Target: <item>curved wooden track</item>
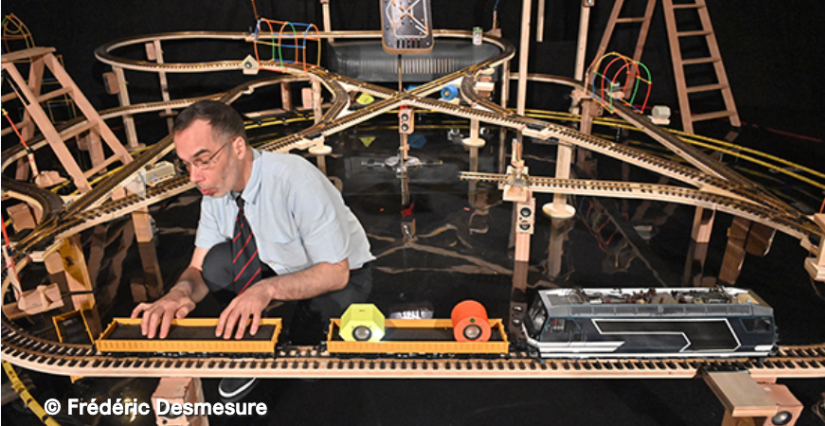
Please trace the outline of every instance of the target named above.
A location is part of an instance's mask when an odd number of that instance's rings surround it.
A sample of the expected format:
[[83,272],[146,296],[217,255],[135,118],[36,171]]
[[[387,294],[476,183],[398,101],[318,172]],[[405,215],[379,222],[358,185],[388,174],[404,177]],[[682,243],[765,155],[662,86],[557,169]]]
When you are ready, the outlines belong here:
[[[662,200],[719,210],[770,226],[797,238],[807,250],[815,251],[814,242],[822,241],[822,231],[804,215],[715,160],[631,112],[619,108],[619,114],[685,159],[694,168],[549,122],[518,115],[476,94],[474,84],[481,72],[509,62],[516,50],[505,40],[485,36],[485,41],[501,48],[499,56],[402,93],[311,67],[306,75],[303,68],[293,65],[282,67],[273,62],[261,64],[261,68],[286,74],[246,83],[227,92],[208,97],[230,103],[262,86],[309,79],[320,82],[332,95],[332,103],[318,123],[295,133],[264,144],[261,149],[283,153],[316,145],[329,136],[403,105],[506,127],[538,140],[551,140],[598,152],[674,179],[698,189],[662,185],[529,177],[529,184],[537,191]],[[760,377],[825,377],[825,345],[780,348],[779,355],[760,362],[746,359],[712,360],[674,359],[652,360],[551,360],[540,363],[519,352],[494,360],[423,359],[337,360],[315,348],[295,347],[280,350],[276,359],[180,358],[115,358],[98,354],[90,347],[67,345],[35,339],[4,318],[2,326],[2,359],[27,368],[54,374],[85,376],[189,376],[210,377],[243,376],[270,377],[475,377],[498,378],[579,377],[693,377],[703,368],[743,368]],[[180,176],[147,189],[146,197],[134,195],[112,201],[109,196],[142,168],[159,160],[173,149],[172,137],[166,137],[68,205],[56,196],[33,185],[2,177],[2,194],[38,205],[45,213],[34,231],[16,243],[13,255],[20,268],[31,258],[41,259],[62,240],[94,226],[181,193],[193,187],[186,176]],[[136,71],[186,73],[243,70],[242,59],[196,63],[158,63],[120,58],[111,53],[116,49],[153,40],[212,39],[251,41],[248,33],[187,32],[145,36],[112,42],[97,49],[96,56],[106,64]],[[103,111],[104,118],[187,106],[200,98],[142,104]],[[426,97],[451,84],[459,84],[466,107]],[[355,111],[347,110],[350,91],[366,92],[378,98],[373,104]],[[337,32],[321,33],[322,38],[380,38],[380,32]],[[531,80],[552,82],[583,90],[582,83],[563,77],[532,75]],[[2,170],[26,154],[19,145],[2,152]],[[494,174],[462,173],[462,179],[503,183],[506,177]],[[435,37],[473,37],[469,31],[435,31]],[[48,146],[41,138],[29,144],[35,150]],[[83,126],[84,122],[76,121],[67,126]]]

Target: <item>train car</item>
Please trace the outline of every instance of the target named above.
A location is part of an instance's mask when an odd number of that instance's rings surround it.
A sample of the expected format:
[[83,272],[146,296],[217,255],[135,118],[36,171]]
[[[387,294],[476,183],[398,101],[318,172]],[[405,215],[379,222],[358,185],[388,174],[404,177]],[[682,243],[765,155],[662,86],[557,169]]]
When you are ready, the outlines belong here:
[[777,339],[772,308],[751,291],[735,288],[712,288],[596,289],[563,289],[541,290],[524,318],[523,325],[529,350],[542,358],[649,357],[764,357],[771,354]]
[[282,328],[281,318],[262,318],[257,334],[253,336],[246,334],[243,339],[225,339],[215,336],[215,330],[218,322],[218,318],[195,318],[173,319],[168,336],[164,339],[149,339],[141,334],[140,324],[142,319],[115,318],[95,343],[98,351],[104,354],[131,356],[150,356],[154,355],[175,356],[197,356],[203,354],[211,356],[223,354],[230,356],[274,356],[276,344]]
[[167,180],[174,178],[176,175],[176,170],[174,165],[168,161],[161,161],[154,164],[148,165],[145,168],[145,180],[147,185],[151,186],[155,186]]
[[509,343],[502,319],[488,319],[484,308],[476,302],[466,301],[456,306],[450,319],[384,319],[383,315],[372,304],[352,305],[342,317],[332,319],[325,347],[331,355],[347,357],[359,355],[368,356],[395,356],[399,357],[418,356],[494,356],[509,353]]

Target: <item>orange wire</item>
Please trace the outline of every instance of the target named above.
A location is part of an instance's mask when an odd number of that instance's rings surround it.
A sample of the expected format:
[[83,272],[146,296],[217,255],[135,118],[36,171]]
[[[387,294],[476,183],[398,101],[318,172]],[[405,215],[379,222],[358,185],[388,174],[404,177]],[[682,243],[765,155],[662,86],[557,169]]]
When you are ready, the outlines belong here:
[[255,16],[255,20],[257,21],[261,18],[259,18],[256,6],[255,0],[251,0],[252,5],[253,7],[253,11]]

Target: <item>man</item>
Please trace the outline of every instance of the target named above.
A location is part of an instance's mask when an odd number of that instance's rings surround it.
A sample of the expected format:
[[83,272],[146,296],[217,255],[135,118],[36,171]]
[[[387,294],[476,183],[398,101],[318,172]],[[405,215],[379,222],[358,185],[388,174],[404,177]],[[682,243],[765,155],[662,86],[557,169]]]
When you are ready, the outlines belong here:
[[164,297],[151,304],[141,303],[132,311],[132,319],[142,316],[141,331],[148,338],[167,337],[172,318],[185,318],[210,291],[230,290],[236,295],[220,315],[215,334],[220,337],[242,339],[249,323],[250,335],[257,332],[263,310],[273,301],[308,300],[309,307],[339,316],[349,303],[369,292],[371,285],[370,261],[374,260],[364,230],[339,193],[323,174],[303,158],[294,155],[263,152],[252,149],[248,144],[242,119],[234,109],[217,101],[199,101],[181,112],[177,118],[173,131],[176,153],[195,184],[204,196],[192,259],[188,267]]

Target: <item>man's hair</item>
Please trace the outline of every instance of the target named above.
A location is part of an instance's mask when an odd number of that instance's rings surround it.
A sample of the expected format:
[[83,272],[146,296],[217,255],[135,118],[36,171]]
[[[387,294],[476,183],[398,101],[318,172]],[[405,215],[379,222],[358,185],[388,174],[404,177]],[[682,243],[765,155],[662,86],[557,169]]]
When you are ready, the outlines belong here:
[[208,100],[201,100],[191,105],[185,109],[176,117],[173,132],[175,134],[186,129],[196,120],[201,119],[207,121],[212,129],[212,135],[215,140],[219,141],[240,136],[247,142],[246,132],[243,121],[241,117],[235,109],[228,105],[218,101]]

